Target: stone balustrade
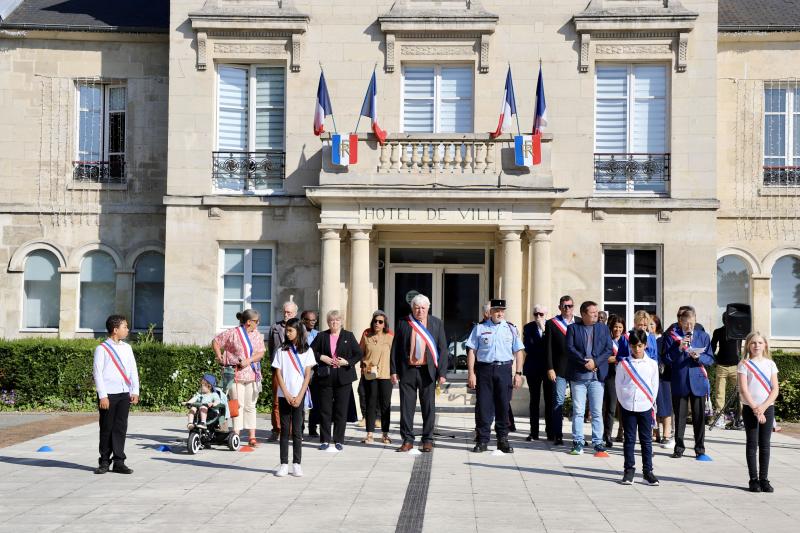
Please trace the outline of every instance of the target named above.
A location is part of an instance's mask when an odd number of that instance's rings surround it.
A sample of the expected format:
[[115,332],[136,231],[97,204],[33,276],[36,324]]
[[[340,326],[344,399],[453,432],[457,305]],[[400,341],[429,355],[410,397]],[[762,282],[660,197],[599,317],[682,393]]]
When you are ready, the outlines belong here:
[[497,170],[496,165],[499,158],[498,145],[511,143],[508,134],[494,140],[487,134],[412,134],[393,134],[387,137],[385,144],[379,146],[380,155],[377,171],[381,173],[459,174],[474,174],[493,173]]

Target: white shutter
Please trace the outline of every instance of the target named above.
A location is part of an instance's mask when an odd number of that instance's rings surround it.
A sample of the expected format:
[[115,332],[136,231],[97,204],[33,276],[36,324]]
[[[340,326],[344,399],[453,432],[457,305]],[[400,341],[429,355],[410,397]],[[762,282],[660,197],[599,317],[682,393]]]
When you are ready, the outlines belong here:
[[627,66],[598,65],[596,71],[596,110],[595,133],[595,151],[601,153],[622,153],[627,152],[627,82],[628,70]]
[[403,82],[404,97],[403,106],[403,132],[429,133],[434,131],[434,105],[435,83],[435,67],[405,67]]
[[444,133],[473,133],[473,80],[471,67],[441,67],[439,129],[438,131]]
[[257,67],[256,72],[255,146],[256,150],[267,149],[282,150],[284,145],[285,82],[284,67]]
[[667,128],[666,105],[666,67],[662,65],[635,65],[633,69],[633,112],[631,144],[630,152],[643,153],[663,153],[667,151],[666,132]]
[[246,151],[248,147],[247,138],[248,114],[248,68],[228,67],[221,66],[219,70],[218,107],[218,150]]

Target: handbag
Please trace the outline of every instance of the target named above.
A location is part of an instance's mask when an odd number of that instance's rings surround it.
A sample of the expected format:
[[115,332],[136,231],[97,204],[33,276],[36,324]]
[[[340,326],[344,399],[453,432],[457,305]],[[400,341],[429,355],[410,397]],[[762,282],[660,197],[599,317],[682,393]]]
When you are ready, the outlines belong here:
[[364,370],[363,374],[365,379],[370,381],[378,378],[378,367],[376,366],[371,366]]

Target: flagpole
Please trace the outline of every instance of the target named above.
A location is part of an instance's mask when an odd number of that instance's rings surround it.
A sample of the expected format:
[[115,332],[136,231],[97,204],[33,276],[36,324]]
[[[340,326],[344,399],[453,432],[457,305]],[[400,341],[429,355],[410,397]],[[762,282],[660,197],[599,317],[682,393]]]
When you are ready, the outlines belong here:
[[[334,133],[338,133],[338,129],[336,125],[335,118],[331,107],[331,116],[334,129]],[[322,64],[319,60],[319,65],[322,73],[324,77],[324,69]]]
[[[353,133],[357,133],[359,125],[360,125],[360,121],[362,117],[360,111],[359,114],[355,128],[353,131]],[[375,74],[377,66],[377,61],[374,65],[373,70],[373,75]]]
[[[522,136],[521,135],[521,129],[519,119],[519,113],[517,113],[515,114],[516,118],[516,122],[518,127],[518,135]],[[510,60],[508,63],[509,73],[511,69],[510,62]],[[513,87],[513,77],[512,79],[512,89]]]

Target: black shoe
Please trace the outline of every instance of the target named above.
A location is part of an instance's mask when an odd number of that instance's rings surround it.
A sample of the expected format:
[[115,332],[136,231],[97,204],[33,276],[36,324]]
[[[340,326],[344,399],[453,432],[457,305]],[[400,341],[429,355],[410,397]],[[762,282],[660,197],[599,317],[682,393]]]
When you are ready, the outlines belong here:
[[774,492],[774,488],[771,485],[769,481],[765,479],[763,479],[759,481],[759,483],[761,492],[770,493]]
[[754,492],[756,493],[761,492],[761,486],[759,480],[755,479],[751,479],[749,482],[749,490],[750,492]]
[[95,474],[104,474],[108,472],[109,470],[109,465],[107,464],[100,464],[94,471]]
[[681,458],[683,455],[683,453],[684,452],[675,450],[671,455],[672,458]]
[[648,485],[653,486],[657,486],[659,485],[659,481],[655,476],[652,471],[644,471],[643,476],[644,482]]
[[132,474],[133,470],[128,467],[123,463],[117,463],[115,464],[114,464],[111,470],[113,472],[123,474]]
[[478,442],[479,443],[476,443],[472,450],[475,453],[479,453],[486,452],[488,449],[487,444]]
[[274,442],[278,441],[280,437],[280,433],[279,431],[275,431],[273,430],[271,434],[268,438],[268,442]]
[[635,469],[626,469],[625,468],[623,477],[621,481],[621,484],[626,485],[632,485],[634,479]]
[[530,434],[526,437],[526,441],[531,441],[536,440],[536,441],[540,440],[538,435]]
[[609,449],[613,448],[613,443],[611,439],[610,438],[606,438],[604,442],[605,448]]
[[497,449],[504,453],[509,454],[515,453],[514,452],[514,448],[509,445],[508,441],[499,441],[497,445]]
[[508,430],[510,432],[516,432],[517,430],[516,431],[516,426],[510,426]]
[[310,430],[308,434],[310,438],[311,437],[319,437],[319,433],[315,430]]
[[553,442],[554,445],[557,446],[562,446],[564,443],[563,438],[555,438]]
[[548,441],[554,441],[555,438],[554,437],[552,434],[547,434],[546,439]]

